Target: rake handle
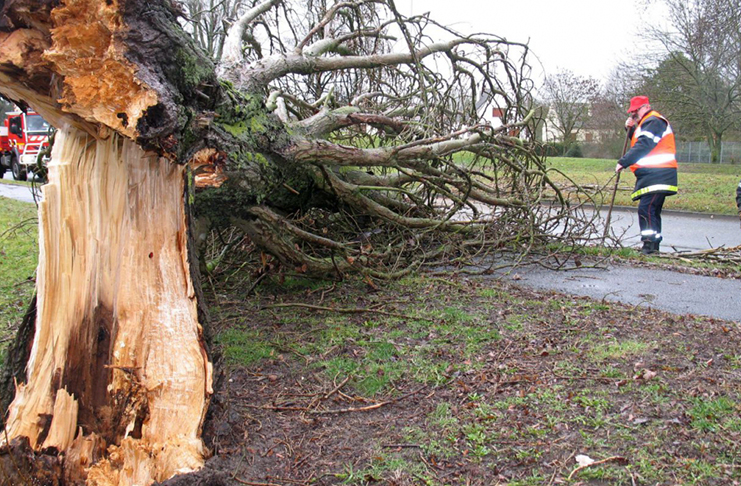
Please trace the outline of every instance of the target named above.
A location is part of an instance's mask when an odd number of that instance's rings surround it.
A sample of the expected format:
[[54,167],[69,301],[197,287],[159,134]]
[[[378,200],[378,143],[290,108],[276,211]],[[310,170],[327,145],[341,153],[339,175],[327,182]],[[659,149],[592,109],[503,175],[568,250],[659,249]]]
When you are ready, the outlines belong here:
[[[622,171],[617,172],[616,178],[611,197],[608,213],[605,220],[605,226],[603,235],[602,240],[603,245],[609,233],[610,229],[611,216],[615,200],[621,173]],[[630,130],[629,130],[626,136],[622,153],[621,157],[625,155],[632,134]]]

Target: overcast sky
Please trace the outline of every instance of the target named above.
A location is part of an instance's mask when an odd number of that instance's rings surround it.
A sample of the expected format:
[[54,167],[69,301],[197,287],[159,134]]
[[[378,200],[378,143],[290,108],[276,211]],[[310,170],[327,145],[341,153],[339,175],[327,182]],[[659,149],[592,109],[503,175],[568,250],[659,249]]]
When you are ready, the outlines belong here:
[[621,61],[630,61],[633,53],[644,47],[636,35],[643,22],[654,22],[662,17],[658,7],[647,9],[642,0],[396,0],[396,6],[405,15],[430,12],[432,18],[463,33],[482,32],[494,34],[512,41],[527,43],[537,58],[532,58],[533,76],[537,81],[542,75],[541,69],[550,72],[560,69],[568,69],[581,76],[592,76],[604,83],[611,71]]

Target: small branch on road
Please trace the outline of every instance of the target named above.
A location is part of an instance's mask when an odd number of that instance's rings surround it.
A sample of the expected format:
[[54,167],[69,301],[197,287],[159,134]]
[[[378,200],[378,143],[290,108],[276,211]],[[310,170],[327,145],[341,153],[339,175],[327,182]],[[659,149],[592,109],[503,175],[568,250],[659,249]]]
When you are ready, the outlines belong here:
[[741,245],[729,248],[721,247],[704,250],[669,253],[664,253],[657,255],[661,258],[682,260],[687,261],[691,259],[708,260],[723,263],[741,263]]

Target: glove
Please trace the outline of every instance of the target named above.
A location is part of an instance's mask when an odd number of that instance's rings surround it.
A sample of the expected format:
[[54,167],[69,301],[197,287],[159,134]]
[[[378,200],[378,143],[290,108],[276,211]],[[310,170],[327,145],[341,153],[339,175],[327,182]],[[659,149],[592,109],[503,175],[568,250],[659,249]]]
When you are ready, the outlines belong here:
[[628,138],[632,138],[636,129],[636,122],[634,118],[632,117],[628,117],[625,122],[625,129],[627,133]]
[[620,172],[625,168],[618,162],[616,165],[615,170],[615,172],[616,174]]

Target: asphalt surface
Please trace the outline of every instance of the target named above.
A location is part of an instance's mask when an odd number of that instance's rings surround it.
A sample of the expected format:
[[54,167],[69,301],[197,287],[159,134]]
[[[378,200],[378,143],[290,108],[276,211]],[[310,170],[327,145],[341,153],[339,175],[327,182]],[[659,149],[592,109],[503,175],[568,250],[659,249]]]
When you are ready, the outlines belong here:
[[613,265],[606,268],[582,268],[565,271],[556,271],[534,266],[521,267],[500,278],[513,280],[513,283],[543,290],[551,290],[603,300],[631,304],[637,306],[654,308],[681,315],[688,314],[707,316],[741,323],[741,280],[716,278],[628,265]]
[[[663,239],[661,246],[661,252],[679,252],[703,250],[722,247],[731,248],[741,245],[741,230],[738,217],[732,216],[716,215],[670,211],[664,210],[662,214],[662,233]],[[630,247],[641,247],[640,230],[638,225],[637,208],[621,208],[613,208],[611,219],[611,231],[620,238],[622,245]],[[602,210],[601,214],[605,219],[608,211]]]
[[[741,323],[741,280],[725,279],[626,265],[611,265],[606,268],[573,268],[567,271],[555,271],[535,266],[521,267],[501,278],[513,278],[517,284],[589,297],[600,300],[615,301],[640,306],[655,308],[677,314],[691,314],[713,317]],[[663,211],[662,216],[662,229],[663,239],[661,251],[678,253],[719,248],[735,248],[741,246],[741,229],[738,217],[668,211]],[[640,248],[641,244],[636,208],[614,208],[611,218],[611,231],[619,236],[623,246]],[[601,216],[606,217],[607,210]]]
[[[504,279],[514,279],[516,284],[547,290],[552,290],[604,300],[651,307],[678,314],[691,314],[709,316],[741,323],[741,280],[722,279],[628,265],[617,265],[604,268],[582,268],[565,271],[555,271],[535,266],[519,267],[513,272],[499,276]],[[662,252],[703,250],[720,247],[731,248],[741,245],[741,230],[736,217],[663,211],[663,237]],[[611,220],[612,231],[621,237],[623,246],[640,246],[636,208],[614,208]],[[29,187],[0,183],[0,196],[32,202],[33,198]],[[5,173],[5,179],[11,178],[10,173]]]
[[[0,182],[0,197],[5,197],[26,202],[34,203],[33,195],[29,186],[14,185]],[[10,171],[7,171],[1,179],[6,180],[13,180]]]

